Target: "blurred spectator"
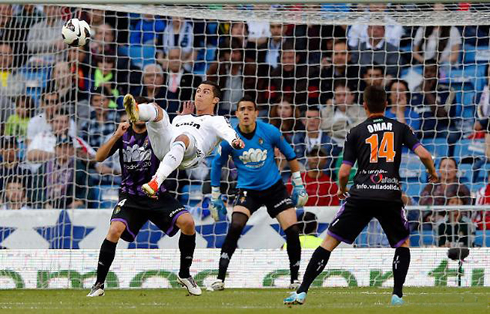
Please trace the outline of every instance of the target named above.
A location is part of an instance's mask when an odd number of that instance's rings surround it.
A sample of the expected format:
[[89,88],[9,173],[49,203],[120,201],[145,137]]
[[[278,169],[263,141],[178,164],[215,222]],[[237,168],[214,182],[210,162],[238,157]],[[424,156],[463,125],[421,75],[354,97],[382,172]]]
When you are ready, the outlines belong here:
[[60,51],[66,49],[66,45],[60,35],[60,31],[64,23],[61,19],[61,7],[54,5],[44,5],[44,12],[46,16],[44,20],[33,25],[29,32],[27,39],[27,45],[29,50],[33,55],[30,59],[31,63],[40,65],[47,64],[51,64],[61,59]]
[[296,156],[304,165],[306,162],[306,157],[309,152],[315,149],[322,149],[323,151],[329,158],[324,164],[328,168],[331,164],[331,157],[333,153],[333,146],[332,139],[327,134],[321,130],[320,126],[322,122],[319,108],[316,106],[309,106],[307,110],[305,111],[301,120],[305,128],[305,132],[297,132],[293,134],[292,141]]
[[2,194],[2,203],[0,207],[0,210],[22,210],[31,209],[27,204],[27,193],[26,188],[24,184],[24,181],[21,177],[13,176],[8,178],[5,187]]
[[424,27],[419,27],[414,40],[414,45],[413,58],[420,63],[424,63],[424,61],[431,59],[436,59],[441,64],[445,63],[454,64],[458,62],[459,55],[462,42],[461,36],[459,30],[453,26],[426,26]]
[[62,61],[55,64],[53,68],[51,77],[54,87],[54,89],[58,94],[62,103],[68,103],[73,104],[77,99],[75,84],[75,79],[71,70],[69,62]]
[[[293,48],[291,43],[285,43],[283,46],[283,50],[281,56],[281,62],[280,66],[273,70],[270,75],[268,91],[264,96],[263,103],[273,103],[281,99],[285,100],[300,107],[304,110],[307,104],[309,94],[308,92],[310,88],[313,88],[312,82],[308,82],[310,77],[318,77],[318,74],[310,73],[310,69],[312,73],[316,68],[310,68],[306,65],[299,65],[299,56]],[[312,101],[316,103],[318,98],[313,98]]]
[[[101,56],[95,58],[96,68],[94,72],[93,80],[94,88],[96,89],[100,88],[104,90],[104,94],[112,97],[117,98],[120,94],[118,88],[117,75],[117,71],[115,68],[116,63],[115,58],[111,57],[105,57]],[[110,105],[111,108],[115,108],[118,106],[111,100]]]
[[39,208],[54,209],[83,208],[88,197],[88,188],[87,173],[83,164],[75,158],[75,151],[73,139],[69,136],[64,135],[56,137],[55,151],[55,155],[40,168],[35,177],[35,191],[37,192],[33,201]]
[[[474,233],[474,226],[470,218],[464,215],[460,209],[451,209],[437,228],[438,246],[441,247],[471,247],[472,245],[470,238]],[[464,205],[463,201],[458,196],[454,196],[449,201],[447,205],[452,206],[460,206]]]
[[105,12],[104,10],[96,9],[87,9],[84,13],[84,18],[91,27],[92,28],[97,28],[103,24],[104,24],[105,20]]
[[[0,4],[0,41],[4,44],[9,45],[12,49],[14,57],[13,64],[14,68],[23,65],[27,57],[26,48],[26,40],[27,32],[32,28],[26,28],[24,25],[19,23],[16,17],[13,16],[13,9],[12,5],[6,4]],[[59,34],[59,28],[58,31]]]
[[[56,138],[60,136],[68,136],[70,132],[69,131],[70,124],[72,121],[69,116],[68,112],[62,109],[59,109],[54,113],[52,118],[49,122],[49,129],[43,130],[36,134],[28,145],[27,152],[27,161],[31,163],[38,164],[46,161],[55,156],[55,150]],[[33,167],[34,170],[39,167]],[[30,121],[32,122],[35,118]]]
[[[51,88],[48,87],[41,96],[40,103],[40,114],[32,118],[29,122],[27,130],[27,137],[28,143],[33,140],[35,136],[44,132],[51,132],[52,128],[51,124],[56,113],[58,111],[64,107],[60,101],[59,96],[57,92],[53,92]],[[76,135],[76,126],[73,120],[70,119],[69,133],[72,137]]]
[[[449,201],[452,197],[457,196],[461,199],[464,205],[471,205],[471,193],[467,186],[459,182],[458,171],[456,160],[450,157],[446,157],[441,159],[439,169],[439,182],[435,183],[428,183],[421,192],[421,196],[419,202],[420,205],[425,205],[429,206],[436,205],[447,205]],[[438,211],[434,213],[430,212],[424,213],[424,221],[440,222],[443,218],[444,212]]]
[[192,73],[182,68],[181,55],[181,48],[171,48],[168,53],[168,71],[164,77],[164,83],[167,87],[167,93],[166,98],[169,103],[168,106],[167,111],[174,113],[180,109],[180,102],[188,101],[191,100],[194,91],[199,86],[202,80],[201,77],[193,75]]
[[[478,230],[490,230],[490,210],[482,210],[474,211],[474,214],[472,216],[473,221],[476,223]],[[476,193],[476,205],[490,205],[490,184],[486,183],[488,184]]]
[[300,121],[300,112],[298,107],[293,105],[286,100],[282,100],[272,106],[269,117],[269,122],[280,130],[286,140],[291,144],[293,136],[296,132],[303,130],[302,124]]
[[86,51],[87,47],[73,47],[68,49],[68,61],[70,65],[70,70],[72,74],[73,84],[78,84],[78,101],[87,99],[89,95],[90,81],[91,81],[90,74],[90,67],[87,58],[89,51]]
[[321,103],[326,103],[327,100],[333,98],[334,90],[334,82],[339,79],[345,79],[351,92],[357,93],[358,86],[360,78],[359,67],[351,63],[351,54],[348,50],[347,42],[343,39],[335,39],[331,56],[324,56],[322,62],[322,67],[320,75],[321,79],[321,95],[320,99]]
[[280,60],[280,54],[283,45],[286,39],[285,36],[287,28],[286,25],[279,23],[270,23],[270,33],[271,35],[264,44],[258,47],[259,50],[264,50],[265,54],[264,59],[265,63],[273,69],[275,69],[279,66]]
[[421,130],[423,138],[447,138],[449,144],[455,143],[461,136],[461,130],[458,131],[455,125],[457,120],[451,121],[450,117],[454,117],[455,106],[454,106],[456,99],[454,90],[450,86],[439,83],[439,68],[435,59],[425,61],[424,65],[423,80],[420,86],[417,87],[412,94],[412,104],[414,111],[420,115],[421,119]]
[[1,142],[0,153],[1,157],[0,168],[0,191],[5,189],[5,181],[9,178],[15,176],[20,176],[24,178],[29,187],[31,176],[31,172],[29,168],[24,164],[20,164],[19,153],[19,149],[17,141],[14,137],[7,137],[3,136],[5,137],[1,137]]
[[103,144],[107,137],[113,134],[116,130],[117,113],[115,109],[110,109],[110,100],[106,91],[100,88],[93,91],[91,95],[91,99],[90,118],[82,123],[80,130],[80,135],[92,148],[97,149]]
[[361,66],[368,67],[372,66],[375,64],[383,64],[386,68],[386,74],[387,78],[395,78],[399,76],[400,67],[402,63],[401,55],[397,47],[385,41],[385,26],[381,25],[369,25],[367,29],[369,37],[365,42],[360,43],[358,47],[353,48],[352,58],[352,62]]
[[322,120],[321,127],[341,148],[343,146],[346,136],[350,129],[365,120],[366,116],[364,108],[360,105],[355,103],[355,96],[345,80],[337,80],[334,85],[334,98],[327,100],[326,104],[321,109],[321,116]]
[[137,23],[134,28],[130,30],[130,44],[135,45],[155,45],[157,42],[157,34],[162,33],[165,28],[165,23],[157,16],[150,14],[143,14],[141,18]]
[[[191,21],[185,20],[180,17],[172,17],[167,25],[159,42],[157,44],[160,50],[158,53],[157,58],[161,60],[167,57],[169,49],[179,47],[182,49],[181,58],[182,56],[183,67],[190,71],[192,70],[191,62],[193,62],[195,58],[194,49],[194,38],[193,25]],[[162,62],[163,67],[166,69],[166,62]]]
[[256,21],[248,21],[247,23],[249,34],[249,39],[250,41],[256,43],[258,47],[259,46],[267,42],[267,39],[271,37],[270,29],[270,25],[268,22],[264,21],[258,21],[254,20]]
[[[490,62],[486,67],[485,74],[486,72],[486,84],[484,87],[476,110],[477,118],[474,125],[474,130],[478,132],[481,131],[488,131],[485,133],[489,134],[490,126],[489,120],[490,116]],[[490,150],[486,154],[487,158],[490,158]]]
[[[166,99],[167,89],[164,85],[164,72],[162,68],[159,64],[149,64],[144,67],[143,72],[143,83],[141,87],[135,87],[132,94],[148,98],[150,102],[154,102],[158,104],[161,108],[167,109],[167,103]],[[170,114],[176,114],[173,112],[167,112]]]
[[409,88],[407,82],[403,80],[394,80],[390,82],[388,89],[389,98],[388,98],[389,106],[384,115],[389,118],[395,119],[400,122],[408,125],[414,132],[418,132],[420,129],[420,117],[418,113],[412,108],[411,104]]
[[358,19],[356,24],[351,26],[348,33],[349,46],[354,49],[358,48],[360,44],[368,42],[370,36],[369,33],[367,21],[373,17],[379,17],[376,15],[381,15],[386,23],[385,25],[386,30],[382,37],[386,42],[398,48],[401,39],[404,33],[403,27],[387,15],[383,15],[383,13],[386,9],[386,4],[378,3],[371,3],[369,6],[369,13],[366,12],[365,16]]
[[25,92],[25,83],[26,79],[20,73],[15,71],[14,64],[14,52],[11,47],[11,44],[5,43],[0,43],[0,93],[4,96],[12,97],[16,97],[21,94]]
[[[336,184],[324,171],[328,161],[328,156],[326,152],[318,146],[307,152],[307,171],[302,174],[302,179],[305,185],[306,190],[309,196],[308,200],[305,206],[334,206],[339,205],[340,202],[337,196],[338,188]],[[289,181],[287,185],[288,192],[291,193],[292,189],[291,181]]]
[[318,227],[318,218],[314,213],[305,211],[298,216],[298,222],[297,224],[300,230],[300,239],[301,247],[305,249],[313,249],[318,247],[322,242],[322,238],[316,236]]
[[35,105],[32,99],[28,96],[20,96],[16,98],[15,105],[15,113],[9,117],[6,123],[4,134],[7,136],[14,136],[18,140],[25,140],[27,136],[27,131],[29,122],[32,116],[34,115]]
[[364,102],[363,101],[363,92],[367,86],[372,86],[370,85],[379,86],[385,86],[385,68],[381,65],[375,64],[372,66],[360,68],[362,69],[360,71],[362,79],[359,85],[359,93],[358,98],[360,103]]
[[92,28],[95,33],[92,40],[89,42],[90,50],[95,57],[102,57],[100,56],[112,57],[117,55],[117,44],[115,40],[115,32],[112,26],[108,24],[102,24],[95,28]]
[[20,9],[15,15],[15,19],[20,28],[28,30],[35,24],[41,21],[43,17],[43,12],[38,9],[37,5],[31,4],[23,4]]
[[222,91],[222,98],[218,106],[218,115],[230,115],[235,111],[237,102],[241,99],[246,91],[255,88],[253,75],[255,70],[253,65],[244,62],[244,51],[239,41],[233,38],[231,43],[226,43],[218,50],[218,61],[211,64],[207,72],[207,79],[216,82],[220,87]]

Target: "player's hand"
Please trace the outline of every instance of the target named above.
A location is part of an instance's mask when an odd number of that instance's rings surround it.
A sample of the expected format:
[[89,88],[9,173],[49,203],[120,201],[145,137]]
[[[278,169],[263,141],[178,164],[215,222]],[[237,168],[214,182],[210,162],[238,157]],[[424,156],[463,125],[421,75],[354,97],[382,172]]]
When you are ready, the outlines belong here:
[[235,149],[243,149],[245,146],[245,144],[242,139],[236,138],[238,139],[233,140],[232,143],[232,147]]
[[428,177],[428,181],[431,183],[437,183],[439,180],[439,178],[436,172],[435,171],[432,173],[429,172]]
[[119,138],[127,131],[130,126],[129,122],[122,122],[124,123],[120,123],[115,133],[114,134],[115,137]]
[[184,115],[193,114],[194,112],[195,107],[194,103],[190,101],[187,101],[183,103],[182,111],[177,113],[180,115]]
[[337,193],[338,198],[341,200],[345,200],[349,195],[349,189],[347,188],[344,189],[346,190],[339,189]]
[[217,222],[221,220],[220,217],[226,216],[226,211],[227,213],[226,207],[221,197],[220,188],[218,187],[212,187],[212,193],[210,210],[212,218]]
[[292,183],[293,189],[291,197],[293,204],[297,207],[302,207],[307,203],[308,199],[309,198],[301,178],[301,175],[299,171],[292,173],[291,181]]

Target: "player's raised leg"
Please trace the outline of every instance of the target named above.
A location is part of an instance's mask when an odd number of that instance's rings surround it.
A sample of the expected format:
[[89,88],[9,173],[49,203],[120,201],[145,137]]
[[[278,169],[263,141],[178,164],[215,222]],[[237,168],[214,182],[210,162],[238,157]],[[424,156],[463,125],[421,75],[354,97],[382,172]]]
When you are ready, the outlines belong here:
[[97,276],[96,283],[92,287],[87,297],[92,297],[103,296],[105,293],[104,289],[104,285],[106,278],[115,256],[116,248],[117,243],[126,228],[126,226],[123,222],[119,221],[112,221],[107,235],[101,246],[98,263],[97,272]]
[[184,213],[177,218],[176,222],[176,226],[182,231],[179,240],[179,247],[181,255],[180,260],[180,270],[178,276],[179,283],[185,287],[191,295],[199,296],[202,293],[200,288],[190,274],[190,268],[192,264],[194,252],[196,245],[196,234],[194,221],[192,217],[189,213]]
[[163,182],[172,172],[178,168],[184,159],[184,157],[188,148],[191,143],[191,138],[185,134],[181,134],[171,143],[170,149],[165,155],[160,163],[155,175],[152,180],[148,183],[143,185],[142,188],[147,195],[152,196],[156,193]]
[[243,230],[251,214],[249,210],[245,207],[241,206],[235,206],[234,211],[232,215],[232,220],[226,237],[221,250],[217,280],[213,282],[209,288],[212,290],[217,291],[224,290],[224,285],[226,274],[231,258],[236,250],[238,241]]
[[298,289],[300,285],[300,281],[298,279],[300,265],[301,255],[301,244],[299,238],[299,228],[297,225],[297,220],[296,211],[293,207],[279,213],[276,217],[285,233],[286,234],[287,252],[289,258],[290,266],[290,284],[289,288],[294,290]]

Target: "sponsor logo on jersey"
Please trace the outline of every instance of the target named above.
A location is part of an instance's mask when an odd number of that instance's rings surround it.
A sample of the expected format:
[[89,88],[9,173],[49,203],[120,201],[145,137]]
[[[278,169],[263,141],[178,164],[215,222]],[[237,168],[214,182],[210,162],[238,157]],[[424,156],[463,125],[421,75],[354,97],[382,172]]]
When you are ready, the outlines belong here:
[[137,144],[134,144],[136,145],[126,147],[123,151],[123,161],[128,163],[133,162],[150,161],[152,152],[148,149],[145,149],[145,147],[141,147]]
[[200,129],[200,124],[196,123],[192,121],[190,122],[177,123],[175,126],[177,127],[186,126],[188,126],[193,127],[197,129]]
[[258,141],[259,145],[262,145],[263,143],[264,142],[262,138],[259,138]]
[[120,206],[116,206],[113,213],[114,215],[118,214],[121,210],[121,207]]
[[266,160],[267,158],[267,150],[257,149],[251,148],[248,150],[243,152],[241,156],[239,156],[239,159],[245,164],[252,162],[262,162]]

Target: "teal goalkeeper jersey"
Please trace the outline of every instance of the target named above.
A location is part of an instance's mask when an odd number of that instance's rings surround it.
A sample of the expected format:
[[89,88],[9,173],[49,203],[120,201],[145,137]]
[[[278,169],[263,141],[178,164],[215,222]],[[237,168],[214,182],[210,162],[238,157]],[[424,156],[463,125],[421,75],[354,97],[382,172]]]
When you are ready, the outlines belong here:
[[218,153],[213,161],[211,176],[211,182],[212,186],[220,186],[221,169],[227,162],[230,155],[234,162],[238,172],[238,188],[262,191],[267,189],[279,181],[281,178],[274,156],[274,149],[277,147],[284,155],[288,161],[296,158],[294,151],[290,145],[286,141],[279,130],[272,125],[257,120],[256,130],[252,133],[246,134],[241,133],[238,126],[235,128],[238,134],[245,144],[245,148],[238,150],[233,149],[226,141],[222,141],[219,148]]

